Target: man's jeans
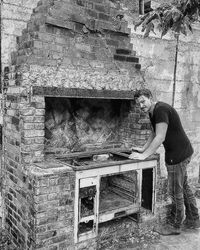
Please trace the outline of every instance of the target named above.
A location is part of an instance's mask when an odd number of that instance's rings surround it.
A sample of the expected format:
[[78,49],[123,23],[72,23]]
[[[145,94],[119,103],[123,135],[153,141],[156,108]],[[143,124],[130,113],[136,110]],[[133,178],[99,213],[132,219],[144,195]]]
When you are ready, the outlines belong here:
[[[169,195],[172,200],[172,204],[170,205],[169,212],[167,217],[169,223],[176,227],[180,227],[184,218],[184,210],[185,212],[186,218],[189,220],[194,221],[199,218],[198,211],[195,198],[188,183],[188,179],[187,172],[186,168],[189,163],[191,159],[191,157],[188,158],[179,164],[173,165],[166,165],[168,173],[168,189]],[[185,211],[184,208],[184,204],[185,206]]]

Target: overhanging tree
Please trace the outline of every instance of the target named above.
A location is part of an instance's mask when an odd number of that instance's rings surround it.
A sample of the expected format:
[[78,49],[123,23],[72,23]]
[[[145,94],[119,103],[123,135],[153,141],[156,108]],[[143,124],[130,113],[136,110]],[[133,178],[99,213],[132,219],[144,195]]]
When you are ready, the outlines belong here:
[[149,36],[151,32],[155,33],[155,28],[161,32],[161,38],[166,35],[169,31],[173,32],[176,40],[175,61],[174,65],[173,84],[172,106],[174,106],[175,97],[176,83],[177,64],[179,45],[179,38],[181,33],[186,36],[188,31],[192,32],[192,23],[198,21],[200,14],[200,0],[177,0],[170,3],[165,3],[160,5],[160,6],[153,10],[140,17],[138,21],[135,25],[135,31],[138,26],[142,26],[142,32],[144,32],[144,38]]

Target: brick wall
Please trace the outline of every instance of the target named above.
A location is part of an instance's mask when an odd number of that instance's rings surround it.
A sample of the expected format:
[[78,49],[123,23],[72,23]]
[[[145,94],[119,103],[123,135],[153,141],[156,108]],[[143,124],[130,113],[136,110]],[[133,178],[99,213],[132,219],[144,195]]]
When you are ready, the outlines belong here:
[[[9,110],[8,116],[12,125],[20,131],[21,140],[20,149],[22,153],[23,162],[27,162],[36,161],[43,156],[43,149],[44,125],[42,125],[44,118],[44,112],[45,103],[41,96],[31,96],[32,86],[56,87],[65,88],[75,88],[105,90],[133,90],[141,86],[142,78],[140,72],[139,58],[136,56],[136,52],[132,50],[126,21],[116,19],[116,15],[120,12],[118,5],[109,5],[109,1],[94,2],[86,1],[68,2],[70,1],[57,2],[44,0],[39,2],[37,7],[34,10],[26,29],[23,30],[22,35],[17,40],[17,51],[12,53],[12,66],[6,69],[9,73],[9,84],[7,92],[9,107],[9,98],[13,98],[17,99],[17,103],[11,104],[16,108],[13,110]],[[11,126],[7,120],[8,128],[8,132]]]
[[[62,173],[52,174],[43,172],[40,177],[37,172],[43,168],[32,164],[44,161],[44,130],[45,100],[41,95],[32,95],[32,86],[93,89],[100,90],[134,90],[140,87],[143,80],[140,67],[146,80],[146,86],[152,89],[157,99],[161,99],[171,103],[172,91],[172,81],[175,43],[173,37],[169,36],[162,40],[157,36],[153,36],[148,39],[143,39],[140,32],[135,32],[131,21],[129,28],[126,21],[116,18],[118,14],[122,14],[117,1],[95,0],[91,1],[71,0],[56,1],[46,0],[38,1],[6,0],[3,4],[2,15],[3,33],[2,46],[3,54],[2,58],[4,66],[8,66],[4,71],[9,80],[4,81],[6,89],[5,144],[7,151],[5,157],[5,186],[6,224],[15,244],[29,249],[36,243],[42,250],[43,244],[51,244],[51,249],[66,248],[67,240],[67,234],[71,236],[71,232],[67,230],[74,213],[68,212],[69,217],[63,226],[63,204],[68,202],[71,207],[70,198],[74,193],[63,184],[58,184]],[[180,47],[176,101],[175,105],[181,116],[182,120],[195,149],[194,157],[189,172],[191,179],[197,180],[199,172],[199,98],[199,58],[199,30],[197,26],[193,35],[181,39]],[[130,141],[142,145],[148,133],[148,122],[145,117],[140,116],[137,109],[129,114],[129,122],[124,135],[127,139],[129,132],[136,131]],[[137,13],[138,5],[128,1],[123,1],[123,6],[130,6],[131,13]],[[61,221],[59,228],[55,228],[53,212],[57,213],[61,211],[57,219]],[[48,213],[44,212],[44,205],[47,201],[54,206],[47,209]],[[65,189],[62,197],[55,185]],[[164,165],[161,161],[162,170],[161,175],[166,177]],[[38,213],[37,220],[35,216],[36,208]],[[165,185],[164,180],[158,184]],[[37,227],[37,235],[33,232]],[[163,192],[160,199],[165,195]],[[60,246],[57,239],[61,241]],[[131,31],[131,41],[129,36]]]
[[[17,39],[18,48],[17,52],[12,54],[12,65],[28,64],[30,68],[27,69],[19,67],[16,71],[18,79],[23,78],[22,86],[32,85],[55,86],[68,87],[80,87],[80,80],[83,88],[93,88],[101,89],[105,88],[116,89],[134,89],[141,80],[139,75],[136,72],[140,65],[134,51],[132,51],[132,47],[128,36],[129,32],[126,21],[120,22],[116,17],[117,13],[120,13],[116,7],[103,6],[103,2],[99,6],[98,1],[93,3],[88,1],[85,2],[77,1],[77,4],[67,2],[57,3],[48,7],[47,2],[41,1],[35,9],[31,19],[28,23],[27,29],[23,30],[23,35]],[[119,55],[116,48],[128,49],[128,55]],[[73,13],[80,13],[78,15]]]
[[[11,55],[10,51],[12,51],[16,49],[16,37],[20,35],[21,35],[22,30],[25,28],[27,23],[30,18],[32,11],[32,10],[36,5],[39,0],[3,0],[5,1],[1,1],[1,70],[3,71],[6,66],[10,65],[11,59]],[[3,124],[3,116],[2,107],[1,105],[0,112],[0,124]],[[3,97],[0,94],[0,101],[2,102]],[[0,214],[2,213],[1,210],[1,201],[0,204]]]
[[[27,249],[31,246],[34,239],[34,233],[33,229],[34,221],[34,214],[33,183],[30,178],[20,171],[16,171],[8,164],[5,165],[9,174],[7,174],[5,192],[4,207],[5,205],[5,222],[4,222],[14,244],[18,246],[20,245],[23,249]],[[11,165],[14,165],[13,161]],[[16,174],[14,178],[13,174]]]
[[[23,96],[19,101],[17,97],[13,95],[8,95],[6,103],[6,112],[4,120],[7,129],[4,132],[4,145],[6,149],[5,153],[4,172],[4,186],[5,188],[4,193],[5,197],[4,203],[5,223],[15,245],[20,246],[24,249],[29,249],[34,241],[34,214],[35,216],[34,207],[34,181],[24,168],[27,161],[31,163],[30,154],[34,151],[36,156],[41,158],[41,155],[37,153],[40,148],[41,151],[41,110],[41,103],[35,115],[34,112],[36,108],[33,103],[29,105],[24,101]],[[35,131],[34,138],[30,131]],[[23,106],[22,110],[19,106]]]
[[[35,207],[34,207],[36,214],[34,229],[36,233],[35,246],[36,249],[43,249],[48,246],[50,250],[51,249],[67,249],[73,246],[74,236],[74,197],[75,179],[74,172],[68,172],[62,167],[57,168],[57,173],[46,170],[47,171],[43,171],[43,175],[41,175],[41,169],[36,166],[32,168],[31,173],[34,177],[35,183],[35,192],[34,197],[35,203]],[[37,173],[40,171],[40,174]]]
[[150,122],[147,116],[148,115],[142,114],[140,112],[140,108],[135,105],[135,103],[132,103],[131,108],[129,112],[126,116],[124,116],[122,123],[122,128],[120,132],[121,134],[122,139],[125,143],[127,147],[138,146],[143,146],[147,139],[148,139],[150,132]]
[[[69,237],[73,234],[69,231],[70,221],[74,216],[70,210],[68,219],[63,217],[68,205],[72,207],[73,203],[69,200],[73,193],[67,184],[59,184],[60,178],[64,181],[60,175],[61,173],[47,175],[39,169],[40,177],[36,173],[36,169],[32,163],[44,162],[44,138],[45,98],[40,94],[33,94],[33,87],[56,87],[61,89],[94,89],[98,91],[106,90],[115,91],[133,91],[141,86],[142,82],[139,58],[136,51],[132,49],[129,36],[130,31],[127,27],[127,22],[118,18],[117,14],[121,13],[118,4],[106,0],[84,1],[76,1],[66,0],[61,1],[41,0],[34,9],[26,27],[17,38],[17,43],[13,53],[9,53],[9,58],[4,62],[10,62],[9,66],[4,68],[4,89],[6,104],[4,123],[5,127],[4,136],[6,151],[5,157],[4,174],[6,184],[5,195],[5,218],[6,226],[12,236],[14,244],[22,248],[30,249],[35,246],[39,249],[48,244],[54,249],[61,248],[60,243],[65,248]],[[138,115],[139,110],[135,109],[129,117],[132,123],[137,115],[138,127],[137,134],[133,140],[142,143],[146,138],[145,118]],[[54,223],[56,219],[60,222],[57,229]],[[145,133],[138,131],[143,126]],[[63,225],[62,219],[66,219],[66,225]],[[136,129],[130,124],[130,130]],[[55,171],[53,165],[51,171]],[[72,177],[70,184],[74,182]]]
[[13,243],[21,249],[42,249],[47,245],[53,249],[61,249],[61,245],[64,249],[73,244],[73,238],[74,190],[75,181],[73,172],[67,172],[65,167],[53,165],[55,166],[54,172],[47,169],[43,171],[41,165],[29,167],[26,173],[17,173],[14,179],[12,175],[13,171],[8,163],[7,168],[11,174],[7,178],[7,183],[5,193],[6,197],[5,200],[6,212],[5,217],[6,227],[12,238]]

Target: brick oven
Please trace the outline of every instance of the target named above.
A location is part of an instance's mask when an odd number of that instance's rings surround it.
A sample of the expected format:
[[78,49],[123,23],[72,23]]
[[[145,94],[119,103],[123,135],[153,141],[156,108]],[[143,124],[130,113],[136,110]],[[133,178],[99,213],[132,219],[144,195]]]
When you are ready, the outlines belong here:
[[159,177],[159,157],[155,155],[145,161],[128,160],[131,145],[142,145],[148,136],[150,127],[147,117],[140,112],[133,99],[135,89],[143,86],[139,60],[130,42],[128,24],[123,19],[119,5],[115,1],[103,0],[83,1],[61,0],[41,0],[36,7],[26,28],[17,40],[18,48],[12,55],[12,65],[5,68],[4,75],[5,114],[4,119],[4,200],[5,211],[4,224],[10,235],[13,243],[20,249],[98,249],[100,244],[108,237],[116,237],[127,234],[133,231],[142,214],[156,216],[157,203],[164,195],[157,186],[161,183]]

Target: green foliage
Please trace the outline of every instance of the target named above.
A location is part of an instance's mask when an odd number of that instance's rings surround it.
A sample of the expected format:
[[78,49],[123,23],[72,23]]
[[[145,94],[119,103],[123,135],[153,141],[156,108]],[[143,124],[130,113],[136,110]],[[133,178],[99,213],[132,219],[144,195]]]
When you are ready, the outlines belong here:
[[138,26],[142,25],[142,32],[144,32],[144,37],[148,37],[151,32],[155,33],[153,28],[157,27],[161,33],[161,37],[167,34],[168,31],[171,30],[176,34],[181,34],[187,35],[188,30],[192,32],[192,28],[191,23],[199,19],[200,13],[200,0],[177,0],[172,3],[165,3],[161,5],[155,9],[142,16],[135,25],[135,31]]

